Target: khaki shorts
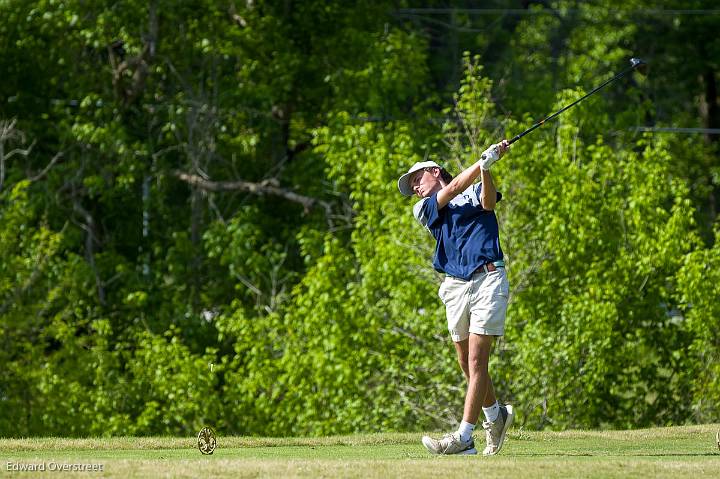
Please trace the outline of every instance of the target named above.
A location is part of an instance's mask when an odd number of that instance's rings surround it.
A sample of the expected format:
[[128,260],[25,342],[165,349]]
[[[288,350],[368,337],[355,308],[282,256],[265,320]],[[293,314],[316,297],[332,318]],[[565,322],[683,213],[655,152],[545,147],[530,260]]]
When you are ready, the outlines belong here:
[[453,277],[447,276],[441,285],[438,294],[445,305],[449,331],[454,342],[462,341],[468,338],[470,333],[485,335],[500,336],[504,335],[504,329],[506,313],[509,296],[509,285],[506,274],[505,268],[501,267],[494,271],[486,273],[482,271],[474,274],[472,278],[468,281]]

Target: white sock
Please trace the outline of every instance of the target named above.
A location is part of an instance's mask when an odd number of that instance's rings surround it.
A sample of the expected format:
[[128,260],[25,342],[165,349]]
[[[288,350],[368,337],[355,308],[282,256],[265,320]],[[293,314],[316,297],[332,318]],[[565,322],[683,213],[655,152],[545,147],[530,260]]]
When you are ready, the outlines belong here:
[[468,443],[471,441],[473,432],[475,425],[467,422],[463,420],[460,424],[458,431],[460,436],[460,440],[464,443]]
[[499,403],[496,401],[492,406],[488,407],[482,407],[483,411],[488,422],[493,422],[497,420],[500,411],[499,407]]

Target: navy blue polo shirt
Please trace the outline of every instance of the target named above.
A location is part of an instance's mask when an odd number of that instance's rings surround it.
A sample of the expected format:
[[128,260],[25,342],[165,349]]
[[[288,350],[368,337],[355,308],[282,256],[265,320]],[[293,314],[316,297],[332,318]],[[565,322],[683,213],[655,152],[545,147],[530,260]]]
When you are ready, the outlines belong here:
[[[483,209],[480,201],[482,184],[478,183],[469,187],[450,201],[444,208],[438,210],[437,193],[421,200],[415,204],[413,211],[415,218],[431,232],[437,243],[433,260],[433,266],[437,271],[466,280],[471,279],[473,273],[483,264],[504,259],[500,245],[497,219],[494,211]],[[498,191],[497,202],[503,197]]]

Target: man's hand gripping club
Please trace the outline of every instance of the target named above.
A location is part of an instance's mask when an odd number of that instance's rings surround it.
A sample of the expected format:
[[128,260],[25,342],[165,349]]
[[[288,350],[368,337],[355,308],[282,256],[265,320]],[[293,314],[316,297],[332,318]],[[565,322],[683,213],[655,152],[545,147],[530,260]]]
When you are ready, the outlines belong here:
[[492,145],[481,154],[480,162],[482,170],[488,171],[493,164],[500,159],[505,152],[509,149],[509,144],[508,140],[504,140],[497,144]]

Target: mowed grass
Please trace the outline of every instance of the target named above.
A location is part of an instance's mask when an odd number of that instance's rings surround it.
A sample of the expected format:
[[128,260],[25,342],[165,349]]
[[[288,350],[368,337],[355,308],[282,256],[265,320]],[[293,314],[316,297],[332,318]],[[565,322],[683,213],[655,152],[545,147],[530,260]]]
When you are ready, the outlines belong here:
[[[213,477],[324,477],[333,478],[458,477],[506,478],[511,477],[653,478],[666,477],[720,478],[720,452],[715,440],[720,424],[625,431],[591,431],[535,432],[512,430],[500,455],[493,457],[472,456],[454,457],[430,456],[420,443],[421,434],[383,434],[340,436],[321,438],[255,438],[218,436],[218,447],[213,455],[204,456],[196,449],[195,438],[134,438],[130,437],[75,439],[51,438],[27,439],[0,439],[0,476],[37,477]],[[60,472],[50,469],[52,464],[94,464],[103,466],[103,472]],[[13,465],[45,465],[46,471],[24,472],[12,471]],[[479,447],[484,437],[476,435]]]

